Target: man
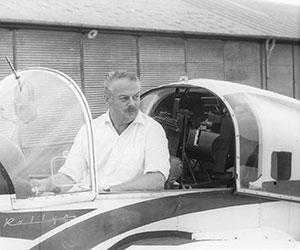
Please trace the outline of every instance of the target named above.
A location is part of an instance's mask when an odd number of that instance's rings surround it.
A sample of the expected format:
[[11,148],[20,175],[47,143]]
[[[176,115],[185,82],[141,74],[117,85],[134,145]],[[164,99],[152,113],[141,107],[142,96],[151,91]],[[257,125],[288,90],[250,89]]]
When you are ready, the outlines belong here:
[[[124,71],[108,72],[104,82],[104,97],[105,101],[108,106],[108,111],[96,119],[92,122],[95,145],[96,165],[99,185],[98,188],[99,192],[108,191],[154,190],[160,190],[164,188],[164,184],[168,177],[170,167],[169,160],[168,144],[165,133],[160,124],[144,114],[139,110],[140,100],[141,84],[138,78],[135,74]],[[50,191],[55,189],[54,183],[74,184],[82,181],[82,176],[87,168],[87,155],[86,138],[82,128],[78,133],[65,164],[54,177],[39,181],[35,180],[31,183],[37,187],[39,192]]]

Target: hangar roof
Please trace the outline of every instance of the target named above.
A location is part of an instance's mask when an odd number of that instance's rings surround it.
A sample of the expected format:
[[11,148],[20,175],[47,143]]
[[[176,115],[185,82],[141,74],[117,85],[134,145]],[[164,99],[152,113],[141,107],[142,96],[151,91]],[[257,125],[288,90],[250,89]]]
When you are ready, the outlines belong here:
[[163,32],[182,34],[186,34],[264,38],[280,38],[284,40],[300,40],[300,6],[291,5],[267,2],[260,0],[0,0],[0,23],[17,24],[26,24],[58,26],[63,26],[90,29],[98,29]]

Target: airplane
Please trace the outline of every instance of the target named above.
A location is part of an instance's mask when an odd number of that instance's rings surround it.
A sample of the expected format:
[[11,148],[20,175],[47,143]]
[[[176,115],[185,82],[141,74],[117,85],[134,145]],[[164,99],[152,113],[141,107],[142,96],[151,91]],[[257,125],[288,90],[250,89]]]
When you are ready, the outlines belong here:
[[[76,82],[67,75],[54,69],[35,67],[17,71],[10,65],[14,72],[0,81],[0,249],[30,249],[34,250],[67,249],[128,249],[132,250],[147,249],[237,249],[270,248],[300,249],[300,101],[280,94],[242,84],[210,79],[188,79],[184,77],[177,82],[165,84],[146,91],[141,96],[141,110],[160,123],[164,128],[169,144],[171,171],[164,190],[158,191],[98,193],[94,149],[94,138],[91,124],[92,117],[88,101]],[[86,172],[85,182],[74,184],[68,192],[61,192],[62,185],[55,184],[57,188],[50,192],[41,193],[28,182],[33,178],[45,178],[55,174],[64,163],[76,135],[82,126],[88,138],[89,168]]]

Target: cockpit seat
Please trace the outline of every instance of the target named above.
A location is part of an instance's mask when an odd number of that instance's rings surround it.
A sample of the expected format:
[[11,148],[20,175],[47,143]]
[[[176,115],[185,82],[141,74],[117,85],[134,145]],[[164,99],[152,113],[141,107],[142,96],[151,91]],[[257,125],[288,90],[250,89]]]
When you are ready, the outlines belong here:
[[[225,113],[221,120],[220,130],[219,133],[220,134],[216,142],[216,146],[214,150],[215,156],[215,165],[214,163],[213,171],[219,173],[224,173],[225,171],[228,167],[232,167],[232,163],[229,164],[229,158],[228,156],[234,152],[234,142],[233,144],[234,138],[233,126],[231,120],[231,119],[228,113]],[[233,157],[230,158],[233,159]]]
[[166,182],[165,183],[165,189],[178,189],[180,185],[179,180],[183,170],[183,164],[181,160],[177,157],[171,155],[170,158],[170,167],[169,176]]

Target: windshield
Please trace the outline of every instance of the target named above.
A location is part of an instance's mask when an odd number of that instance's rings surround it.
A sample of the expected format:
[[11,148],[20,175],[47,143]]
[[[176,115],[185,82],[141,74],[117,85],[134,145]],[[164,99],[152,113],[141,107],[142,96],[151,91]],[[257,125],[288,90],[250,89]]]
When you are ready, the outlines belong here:
[[242,188],[249,188],[249,182],[257,180],[258,176],[258,168],[259,138],[259,130],[256,117],[252,110],[251,103],[247,95],[243,94],[238,94],[232,95],[226,97],[230,104],[233,109],[236,119],[238,123],[239,134],[240,168],[239,176],[240,182]]
[[300,194],[300,178],[299,169],[300,145],[299,141],[300,137],[300,109],[299,105],[284,98],[275,98],[272,96],[267,96],[255,94],[238,94],[225,96],[233,109],[238,125],[239,132],[240,154],[240,164],[238,170],[238,188],[242,188],[246,192],[288,199],[295,199],[299,200]]
[[[12,183],[9,183],[7,176],[2,175],[0,188],[2,193],[11,193],[15,192],[18,198],[24,198],[35,195],[52,195],[52,192],[44,194],[37,194],[28,183],[32,179],[43,179],[55,174],[64,163],[75,137],[79,130],[83,125],[89,124],[89,112],[80,98],[80,94],[77,88],[68,77],[58,72],[44,69],[31,69],[18,72],[18,79],[12,74],[0,82],[0,142],[1,144],[0,159],[2,167],[9,176]],[[91,178],[88,182],[83,190],[87,190],[91,189]],[[88,139],[89,137],[89,125],[83,127]],[[87,159],[87,169],[91,166],[91,159]],[[90,142],[87,150],[91,153]],[[90,173],[89,168],[85,172]]]

